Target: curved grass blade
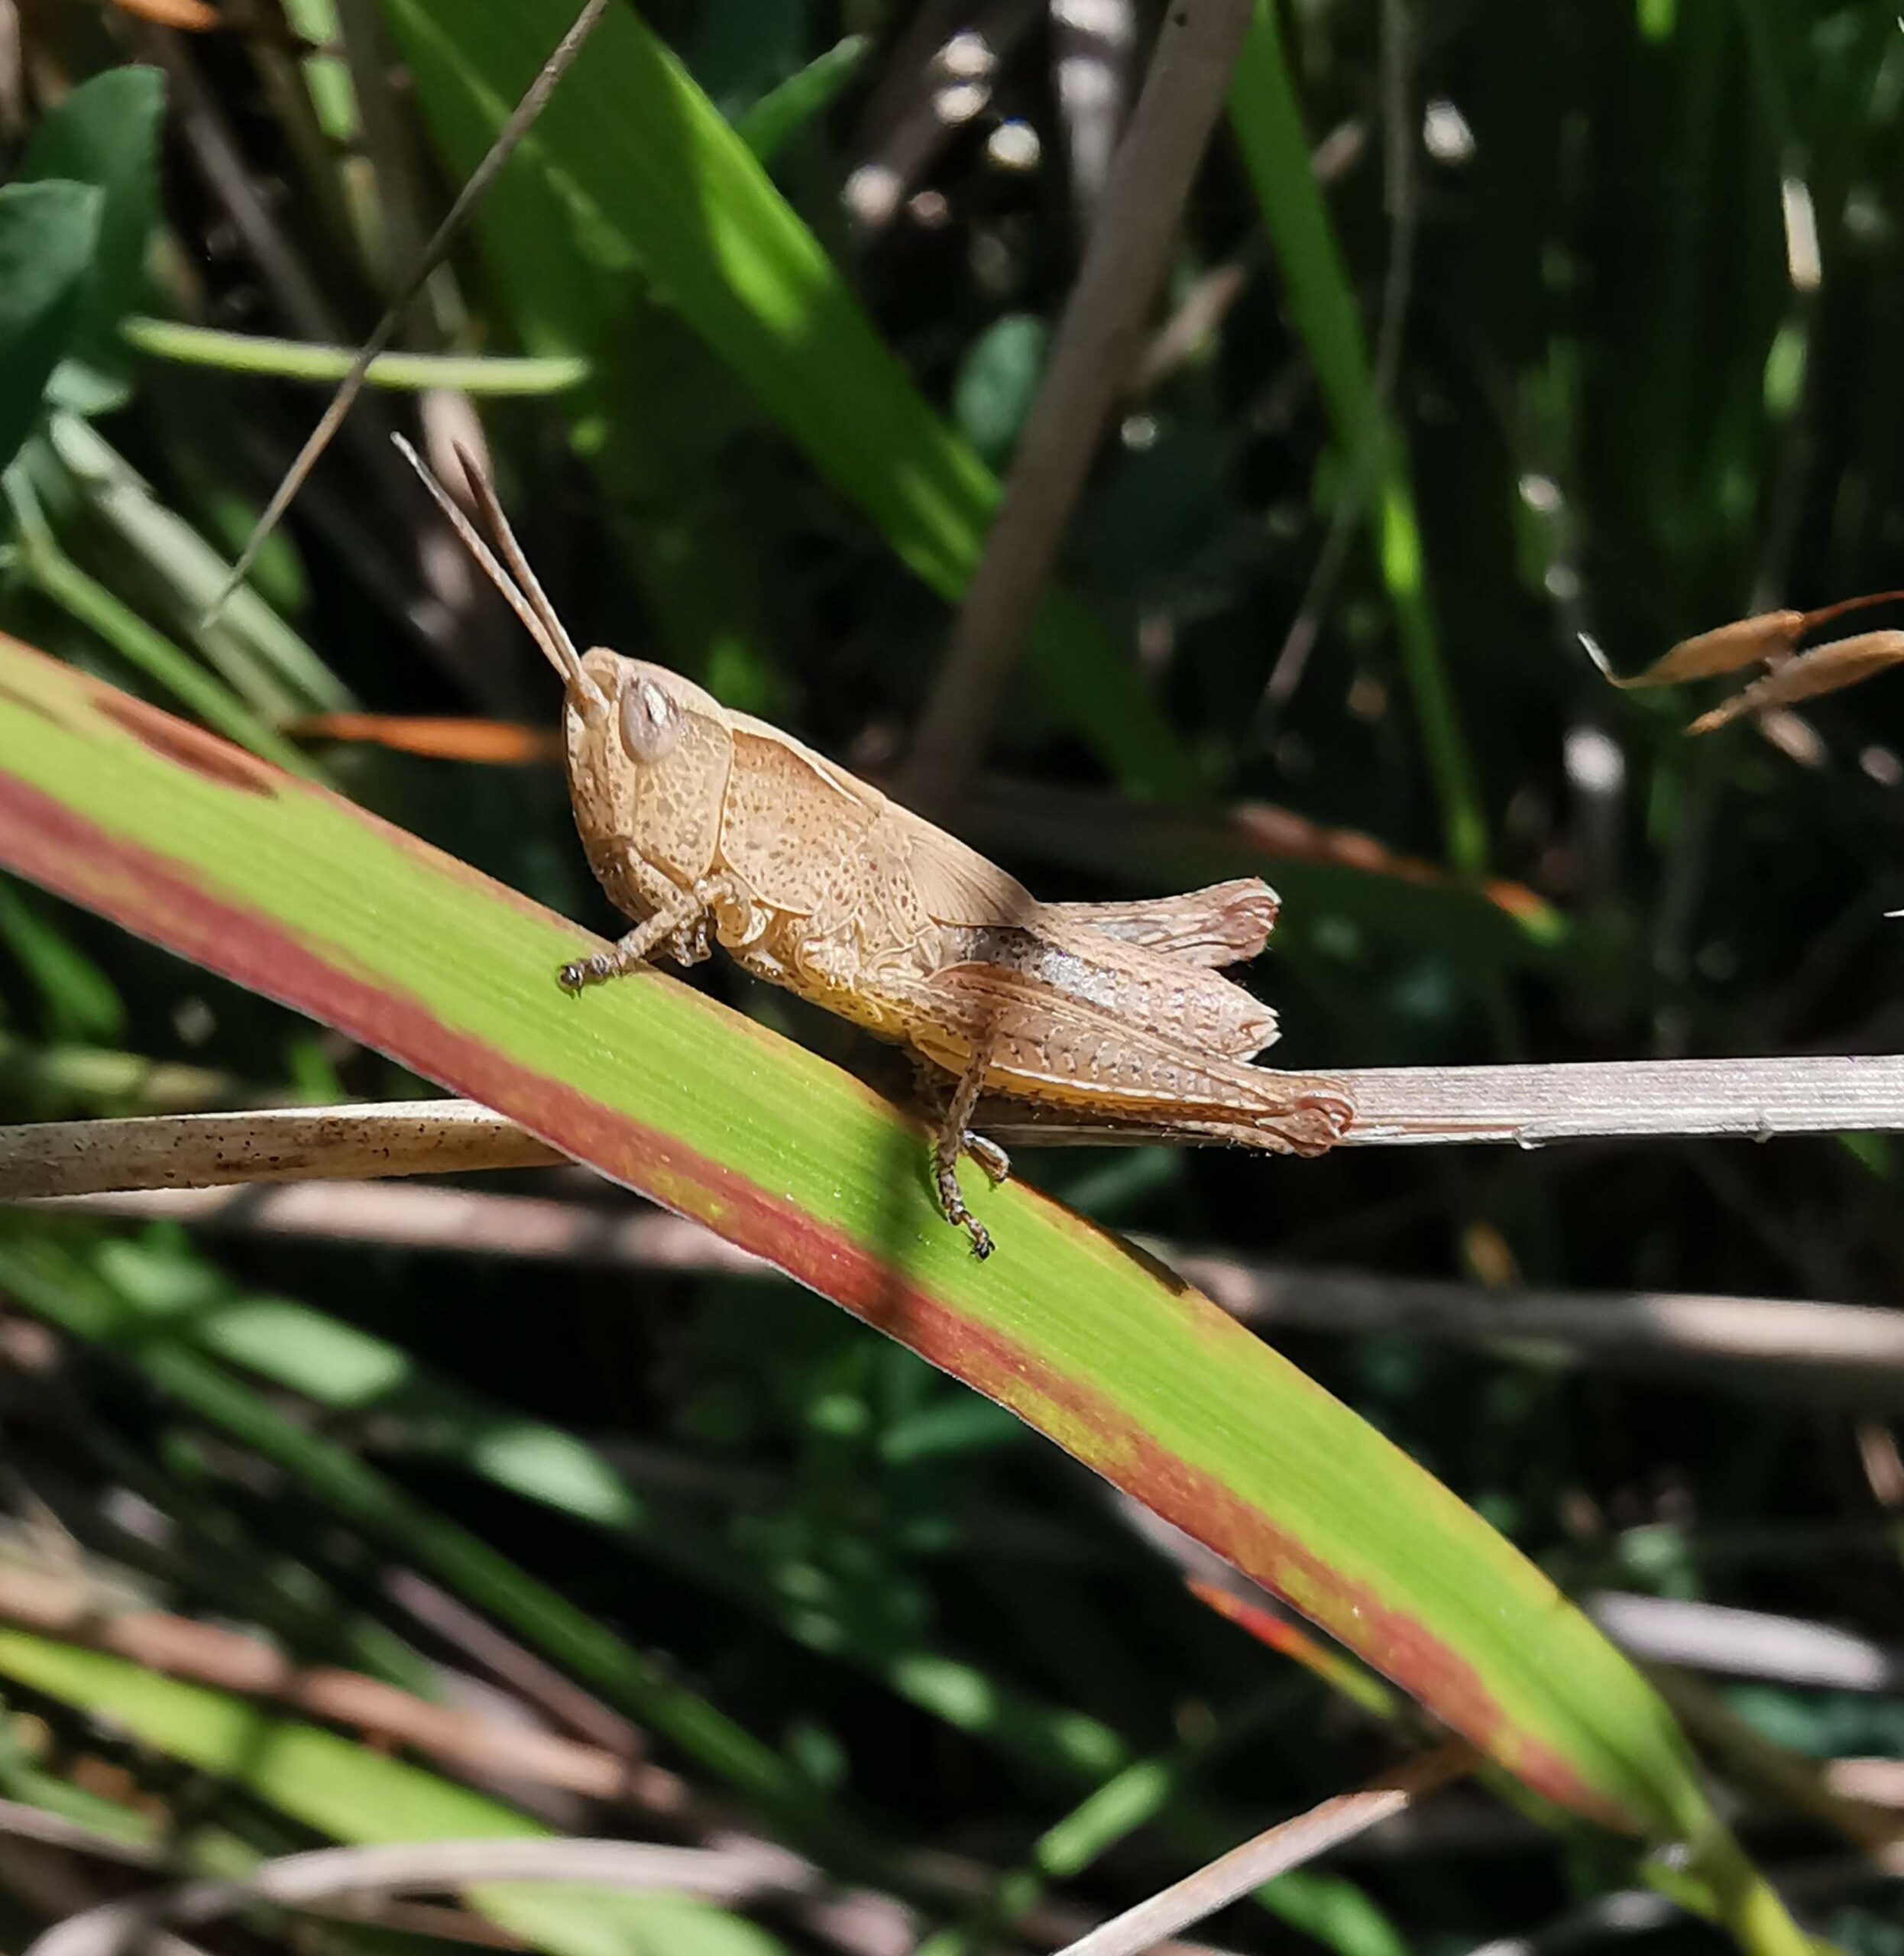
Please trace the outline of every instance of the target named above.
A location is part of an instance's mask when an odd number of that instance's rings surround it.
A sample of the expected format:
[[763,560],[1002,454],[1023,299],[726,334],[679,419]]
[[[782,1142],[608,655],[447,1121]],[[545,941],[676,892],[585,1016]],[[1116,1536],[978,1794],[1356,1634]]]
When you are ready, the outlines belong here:
[[568,1600],[534,1579],[507,1556],[397,1487],[340,1446],[305,1428],[132,1295],[102,1265],[47,1240],[25,1240],[0,1253],[0,1281],[30,1309],[71,1336],[124,1353],[160,1391],[285,1473],[357,1529],[380,1540],[516,1634],[705,1772],[734,1789],[786,1838],[805,1844],[838,1871],[869,1877],[881,1865],[879,1849],[849,1818],[769,1746]]
[[[351,348],[203,327],[139,315],[123,322],[121,335],[131,348],[154,358],[230,373],[325,383],[339,381],[348,374],[353,356]],[[393,353],[377,356],[366,372],[365,384],[404,392],[449,388],[478,397],[540,397],[580,385],[588,376],[588,362],[572,355],[544,358],[484,355]]]
[[1802,1948],[1777,1900],[1747,1867],[1706,1800],[1685,1740],[1657,1694],[1530,1563],[1402,1452],[1173,1274],[1022,1186],[973,1193],[1002,1254],[980,1265],[938,1216],[927,1185],[921,1132],[838,1070],[656,972],[570,999],[553,983],[582,934],[531,902],[334,797],[11,641],[0,641],[0,862],[232,978],[323,1019],[445,1085],[497,1109],[604,1174],[715,1229],[1011,1410],[1094,1470],[1284,1597],[1533,1789],[1607,1825],[1688,1844],[1693,1864],[1725,1893],[1728,1922],[1754,1949]]

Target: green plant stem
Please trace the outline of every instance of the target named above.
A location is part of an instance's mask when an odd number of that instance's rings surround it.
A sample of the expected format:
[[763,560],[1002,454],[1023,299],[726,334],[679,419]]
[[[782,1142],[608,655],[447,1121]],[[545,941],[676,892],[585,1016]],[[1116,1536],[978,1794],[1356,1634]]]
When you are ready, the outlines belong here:
[[[1684,1876],[1702,1886],[1714,1903],[1711,1918],[1728,1931],[1747,1956],[1825,1956],[1835,1945],[1807,1935],[1796,1925],[1776,1891],[1743,1852],[1731,1831],[1715,1819],[1692,1845],[1684,1867]],[[1669,1895],[1675,1892],[1670,1882],[1655,1881]]]
[[[124,321],[121,330],[127,342],[141,353],[172,361],[234,373],[320,383],[335,383],[348,374],[354,349],[283,338],[226,332],[136,315]],[[575,355],[497,356],[392,353],[380,355],[370,365],[366,384],[403,392],[445,388],[482,397],[541,397],[558,393],[580,384],[589,377],[589,362]]]

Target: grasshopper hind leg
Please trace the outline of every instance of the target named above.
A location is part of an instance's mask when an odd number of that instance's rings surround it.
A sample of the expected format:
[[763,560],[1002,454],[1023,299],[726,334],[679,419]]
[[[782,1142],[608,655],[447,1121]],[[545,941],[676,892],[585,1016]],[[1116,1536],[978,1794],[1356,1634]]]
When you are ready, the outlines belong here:
[[[944,1122],[957,1077],[915,1051],[912,1054],[918,1095],[924,1109],[937,1124]],[[960,1137],[960,1151],[980,1169],[992,1187],[1001,1186],[1011,1179],[1012,1171],[1010,1155],[1003,1146],[967,1126]]]
[[967,1128],[960,1138],[962,1151],[976,1164],[993,1187],[1001,1186],[1009,1179],[1012,1172],[1010,1156],[1001,1145]]
[[982,1261],[991,1255],[994,1245],[989,1232],[970,1213],[960,1193],[957,1172],[960,1154],[970,1154],[994,1187],[1008,1178],[1010,1160],[1002,1148],[972,1132],[969,1124],[983,1086],[989,1054],[982,1048],[975,1051],[948,1098],[944,1094],[937,1070],[922,1061],[918,1065],[921,1085],[928,1095],[942,1103],[933,1149],[933,1184],[941,1210],[948,1222],[967,1231],[974,1256]]

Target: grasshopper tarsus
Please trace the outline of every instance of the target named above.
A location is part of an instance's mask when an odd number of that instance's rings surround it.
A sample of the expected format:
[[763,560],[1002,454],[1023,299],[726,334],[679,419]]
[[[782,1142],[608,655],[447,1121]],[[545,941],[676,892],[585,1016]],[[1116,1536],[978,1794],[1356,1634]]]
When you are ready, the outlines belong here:
[[976,1260],[983,1261],[991,1255],[995,1245],[988,1229],[972,1215],[959,1192],[955,1171],[941,1161],[935,1164],[934,1184],[941,1213],[950,1224],[963,1229],[970,1239],[971,1252]]
[[991,1255],[994,1245],[989,1232],[970,1213],[959,1191],[954,1173],[939,1164],[935,1167],[934,1184],[941,1213],[950,1224],[964,1229],[970,1239],[972,1255],[983,1262]]
[[698,890],[684,895],[678,893],[654,914],[623,936],[611,949],[562,967],[558,974],[558,984],[572,994],[640,970],[657,950],[664,950],[682,963],[691,963],[706,954],[703,892]]

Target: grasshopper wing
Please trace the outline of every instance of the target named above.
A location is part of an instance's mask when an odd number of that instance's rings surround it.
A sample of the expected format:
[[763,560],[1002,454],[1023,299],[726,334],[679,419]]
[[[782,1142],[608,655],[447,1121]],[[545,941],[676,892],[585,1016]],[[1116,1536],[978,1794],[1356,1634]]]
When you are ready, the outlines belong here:
[[973,848],[892,804],[904,834],[903,870],[925,915],[938,925],[971,927],[1027,925],[1044,908],[1018,881]]
[[1155,1123],[1166,1130],[1205,1135],[1278,1152],[1313,1155],[1333,1146],[1353,1119],[1353,1103],[1345,1088],[1327,1079],[1279,1073],[1196,1051],[989,963],[950,966],[923,983],[907,1038],[928,1060],[963,1077],[978,1051],[988,1054],[983,1086],[989,1091],[1110,1122]]
[[1104,903],[1063,903],[1044,905],[1046,914],[1201,967],[1215,969],[1253,959],[1263,950],[1279,914],[1281,900],[1261,879],[1245,877],[1167,898]]

